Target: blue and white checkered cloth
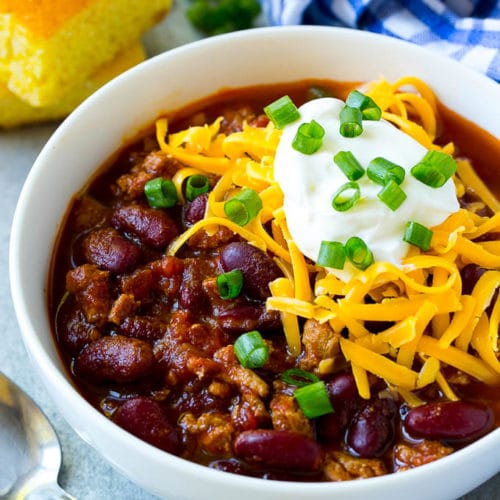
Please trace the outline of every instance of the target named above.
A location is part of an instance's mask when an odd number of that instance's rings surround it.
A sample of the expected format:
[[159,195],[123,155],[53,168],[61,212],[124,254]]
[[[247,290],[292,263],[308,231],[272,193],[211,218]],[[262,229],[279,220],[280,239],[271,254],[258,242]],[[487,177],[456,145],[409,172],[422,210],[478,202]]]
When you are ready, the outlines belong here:
[[500,81],[500,0],[494,0],[346,0],[261,0],[268,24],[277,25],[312,24],[350,27],[388,35],[412,42],[447,55],[488,76],[496,81]]

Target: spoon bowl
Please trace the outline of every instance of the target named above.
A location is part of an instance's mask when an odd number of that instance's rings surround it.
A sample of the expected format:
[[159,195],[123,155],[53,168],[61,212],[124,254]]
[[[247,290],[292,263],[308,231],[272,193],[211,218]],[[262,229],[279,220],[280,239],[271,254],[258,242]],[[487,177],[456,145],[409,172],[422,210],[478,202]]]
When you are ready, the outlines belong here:
[[62,460],[60,444],[55,431],[45,415],[32,399],[18,386],[10,380],[7,376],[0,371],[0,498],[10,499],[25,498],[30,500],[41,499],[74,499],[58,485],[57,480]]

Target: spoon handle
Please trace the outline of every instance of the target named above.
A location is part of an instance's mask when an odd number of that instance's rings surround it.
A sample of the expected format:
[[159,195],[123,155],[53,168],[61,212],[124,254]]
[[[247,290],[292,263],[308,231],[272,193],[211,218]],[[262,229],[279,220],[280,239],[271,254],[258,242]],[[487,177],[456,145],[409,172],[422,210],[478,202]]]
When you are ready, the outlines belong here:
[[60,487],[56,482],[52,484],[47,484],[42,487],[37,489],[26,496],[26,500],[76,500],[75,498]]

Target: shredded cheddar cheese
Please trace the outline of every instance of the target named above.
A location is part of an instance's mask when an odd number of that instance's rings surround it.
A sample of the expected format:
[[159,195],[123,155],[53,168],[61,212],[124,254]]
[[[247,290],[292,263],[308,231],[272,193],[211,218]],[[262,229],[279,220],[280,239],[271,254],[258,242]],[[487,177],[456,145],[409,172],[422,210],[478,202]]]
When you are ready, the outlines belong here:
[[[289,353],[298,357],[302,350],[299,318],[310,319],[329,324],[334,331],[341,333],[340,348],[345,362],[350,364],[360,396],[370,398],[370,374],[381,378],[412,407],[424,402],[413,392],[435,382],[449,400],[458,399],[445,376],[443,368],[447,365],[488,384],[500,382],[500,363],[498,357],[498,333],[500,317],[500,303],[490,304],[500,284],[500,244],[493,236],[491,241],[483,241],[488,234],[500,231],[499,202],[479,178],[468,161],[460,159],[454,181],[459,198],[469,188],[476,193],[479,202],[458,210],[433,230],[431,248],[425,253],[413,247],[400,267],[384,262],[376,262],[346,283],[323,268],[311,264],[300,251],[288,231],[283,206],[283,194],[273,175],[273,159],[281,134],[271,123],[262,129],[245,123],[241,132],[226,135],[220,132],[220,118],[211,124],[168,135],[168,122],[161,118],[156,125],[157,139],[162,150],[186,166],[176,173],[173,180],[182,203],[182,184],[188,176],[199,172],[218,176],[217,182],[209,194],[206,216],[173,241],[167,252],[173,256],[198,231],[211,231],[220,226],[224,226],[274,258],[285,276],[270,283],[271,296],[267,300],[267,309],[280,312]],[[425,83],[415,77],[405,77],[392,84],[384,80],[368,84],[367,92],[382,109],[382,116],[429,149],[454,153],[453,143],[441,147],[434,143],[437,132],[437,109],[435,96]],[[263,207],[257,217],[243,228],[232,222],[224,214],[224,201],[243,188],[251,188],[259,193]],[[462,294],[461,269],[471,262],[486,269],[470,294]],[[331,373],[337,362],[329,357],[321,361],[317,368],[318,374]],[[368,322],[390,323],[377,333],[370,332]],[[490,217],[484,216],[485,208],[495,213]],[[263,226],[269,222],[271,231]],[[491,313],[484,312],[491,306]]]

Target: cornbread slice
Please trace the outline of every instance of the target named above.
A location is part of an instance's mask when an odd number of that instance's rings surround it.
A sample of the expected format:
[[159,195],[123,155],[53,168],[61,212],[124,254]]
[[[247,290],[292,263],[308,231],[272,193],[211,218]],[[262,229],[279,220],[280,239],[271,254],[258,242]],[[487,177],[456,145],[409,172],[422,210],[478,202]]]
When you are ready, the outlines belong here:
[[67,91],[83,81],[105,63],[112,60],[117,54],[137,41],[142,33],[156,23],[169,11],[171,0],[0,0],[0,80],[6,83],[9,90],[33,106],[46,106],[57,102]]
[[60,119],[66,116],[85,99],[108,81],[145,59],[145,53],[140,43],[137,43],[131,47],[121,52],[111,63],[107,63],[82,83],[78,85],[56,103],[43,107],[34,107],[19,98],[7,89],[5,85],[0,82],[0,128],[9,128],[23,125]]

